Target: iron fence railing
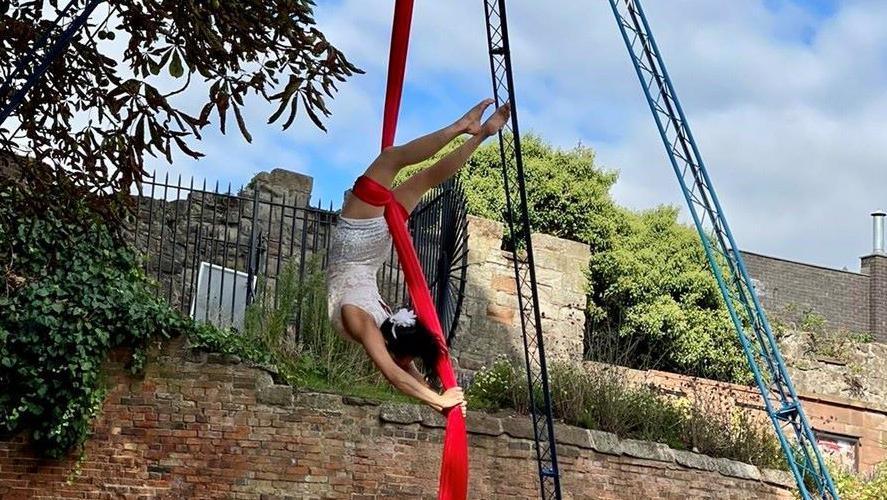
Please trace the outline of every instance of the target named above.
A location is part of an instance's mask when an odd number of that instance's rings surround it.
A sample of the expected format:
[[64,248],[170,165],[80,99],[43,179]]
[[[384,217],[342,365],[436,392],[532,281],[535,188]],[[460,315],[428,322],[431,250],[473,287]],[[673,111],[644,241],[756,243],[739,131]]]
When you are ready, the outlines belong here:
[[[185,184],[179,178],[171,182],[167,174],[162,180],[155,176],[143,183],[141,196],[135,196],[135,213],[129,228],[133,244],[143,256],[145,273],[156,283],[156,292],[173,306],[199,321],[207,321],[222,327],[241,328],[247,306],[260,296],[277,303],[281,278],[289,265],[301,284],[311,272],[325,270],[331,233],[339,217],[330,205],[325,209],[321,201],[311,204],[309,192],[282,192],[278,187],[255,182],[235,192],[229,186],[220,192],[218,184],[209,188],[204,181],[197,187],[192,180]],[[457,181],[451,181],[428,193],[410,218],[410,229],[445,329],[452,336],[460,312],[466,277],[467,251],[467,223],[464,195]],[[380,290],[391,306],[408,303],[406,288],[394,251],[379,274]]]

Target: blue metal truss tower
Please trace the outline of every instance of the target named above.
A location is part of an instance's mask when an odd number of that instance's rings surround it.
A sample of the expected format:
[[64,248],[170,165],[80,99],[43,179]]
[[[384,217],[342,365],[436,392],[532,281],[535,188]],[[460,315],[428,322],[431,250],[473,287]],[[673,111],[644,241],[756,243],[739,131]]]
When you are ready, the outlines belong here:
[[609,0],[628,51],[680,186],[744,352],[781,446],[802,498],[838,499],[838,495],[792,382],[770,326],[748,274],[741,254],[736,244],[662,59],[639,0]]

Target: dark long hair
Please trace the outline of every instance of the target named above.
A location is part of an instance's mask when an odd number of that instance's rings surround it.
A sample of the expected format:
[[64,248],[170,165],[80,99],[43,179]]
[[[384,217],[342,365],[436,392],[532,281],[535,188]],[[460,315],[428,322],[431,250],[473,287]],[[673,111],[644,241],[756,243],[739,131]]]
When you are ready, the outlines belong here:
[[408,357],[420,359],[426,373],[432,373],[440,354],[440,349],[434,335],[419,320],[414,319],[411,325],[396,321],[396,315],[403,314],[404,309],[384,321],[380,328],[388,350],[395,359]]

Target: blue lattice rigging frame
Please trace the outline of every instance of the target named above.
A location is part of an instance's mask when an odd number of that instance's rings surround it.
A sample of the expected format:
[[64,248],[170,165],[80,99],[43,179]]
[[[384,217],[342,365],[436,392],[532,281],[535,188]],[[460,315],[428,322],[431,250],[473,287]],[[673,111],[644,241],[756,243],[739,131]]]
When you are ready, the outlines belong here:
[[767,318],[747,272],[743,259],[730,230],[706,168],[697,147],[639,0],[609,0],[623,38],[680,186],[744,352],[791,472],[795,479],[802,498],[838,499],[838,495],[790,377]]

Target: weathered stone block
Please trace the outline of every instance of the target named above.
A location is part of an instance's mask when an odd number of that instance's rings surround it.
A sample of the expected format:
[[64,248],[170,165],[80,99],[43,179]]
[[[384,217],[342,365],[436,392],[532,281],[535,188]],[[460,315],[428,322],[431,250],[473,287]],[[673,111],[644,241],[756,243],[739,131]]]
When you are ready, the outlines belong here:
[[665,462],[672,462],[675,460],[671,450],[668,446],[660,443],[655,443],[630,439],[621,440],[620,446],[623,454],[637,458],[641,458]]
[[415,405],[395,404],[384,404],[380,407],[379,416],[382,421],[399,424],[410,424],[422,422],[423,418],[419,407]]
[[482,434],[492,436],[497,436],[503,433],[502,423],[500,419],[480,412],[470,411],[467,416],[467,427],[469,432],[477,434]]
[[759,469],[752,465],[727,459],[721,458],[716,460],[717,470],[722,474],[727,476],[753,480],[761,480],[761,474]]
[[501,420],[503,431],[512,437],[526,439],[534,439],[534,434],[533,425],[529,416],[517,416],[513,417],[505,418]]
[[715,471],[719,469],[715,459],[705,455],[681,450],[672,450],[675,461],[679,464],[690,468],[709,471]]
[[486,308],[486,315],[492,320],[498,323],[506,325],[512,325],[514,321],[516,313],[515,309],[489,304]]
[[592,448],[591,437],[588,430],[578,427],[561,424],[555,424],[555,435],[559,444],[560,443],[575,446],[586,449]]
[[597,452],[612,455],[622,455],[622,450],[621,443],[619,439],[616,435],[611,433],[593,430],[589,430],[588,433],[591,443],[592,448]]
[[278,406],[291,406],[294,400],[293,389],[291,386],[285,385],[272,385],[256,391],[256,398],[259,403]]

